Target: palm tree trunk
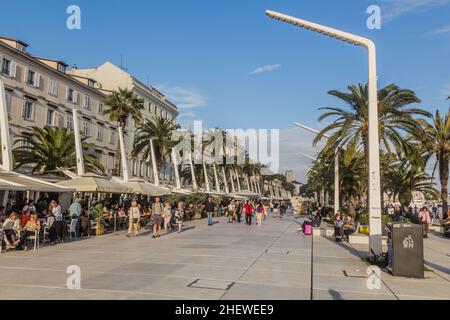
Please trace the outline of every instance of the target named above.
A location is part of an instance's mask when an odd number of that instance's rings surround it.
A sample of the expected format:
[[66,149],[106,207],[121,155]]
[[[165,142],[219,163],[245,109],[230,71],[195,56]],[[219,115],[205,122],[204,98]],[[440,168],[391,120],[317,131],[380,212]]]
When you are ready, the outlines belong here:
[[445,156],[440,156],[439,159],[439,170],[440,174],[441,190],[441,197],[443,213],[443,217],[445,220],[448,216],[448,188],[449,166],[449,158]]

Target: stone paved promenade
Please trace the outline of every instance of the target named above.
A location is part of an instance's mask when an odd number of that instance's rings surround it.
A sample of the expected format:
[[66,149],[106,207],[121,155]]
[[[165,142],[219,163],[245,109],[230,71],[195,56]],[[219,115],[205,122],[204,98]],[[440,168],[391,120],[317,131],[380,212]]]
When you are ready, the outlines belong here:
[[[123,232],[54,246],[43,247],[36,252],[8,252],[0,255],[0,299],[186,299],[311,299],[311,237],[306,237],[297,233],[300,221],[289,215],[283,219],[268,219],[262,227],[226,223],[225,218],[220,218],[214,226],[208,227],[205,220],[188,223],[183,234],[166,234],[158,239],[152,239],[148,231],[136,238],[127,239]],[[397,279],[383,273],[381,290],[368,290],[366,283],[366,264],[359,258],[358,249],[338,244],[324,238],[314,238],[314,264],[313,291],[314,299],[397,299],[450,298],[450,278],[448,248],[448,240],[434,237],[427,244],[427,256],[436,272],[427,272],[425,280]],[[81,290],[66,290],[66,270],[69,265],[78,265],[81,269]]]

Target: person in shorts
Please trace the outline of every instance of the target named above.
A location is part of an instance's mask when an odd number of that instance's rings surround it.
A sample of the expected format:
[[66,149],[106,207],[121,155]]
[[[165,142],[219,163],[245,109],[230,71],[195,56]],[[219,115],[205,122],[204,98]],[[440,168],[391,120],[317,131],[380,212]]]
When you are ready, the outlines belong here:
[[163,203],[162,205],[160,197],[156,197],[154,202],[152,206],[152,210],[153,230],[153,238],[155,238],[160,237],[161,227],[162,221],[163,223],[164,208]]

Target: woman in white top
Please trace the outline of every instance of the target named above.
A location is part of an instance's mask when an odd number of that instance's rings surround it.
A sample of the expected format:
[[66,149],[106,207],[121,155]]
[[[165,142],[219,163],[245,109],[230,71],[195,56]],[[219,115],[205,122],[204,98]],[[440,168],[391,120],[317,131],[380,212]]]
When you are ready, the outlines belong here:
[[171,207],[169,203],[165,203],[164,212],[164,230],[167,231],[170,225],[171,228],[170,222],[172,217],[171,211]]
[[63,220],[62,210],[60,205],[54,200],[53,199],[50,203],[49,212],[53,215],[55,220],[54,223],[55,230],[61,242],[64,242],[65,230],[65,224]]
[[138,234],[140,217],[140,211],[136,201],[132,201],[131,206],[129,210],[129,227],[127,237],[130,237],[134,230],[134,236],[135,238]]

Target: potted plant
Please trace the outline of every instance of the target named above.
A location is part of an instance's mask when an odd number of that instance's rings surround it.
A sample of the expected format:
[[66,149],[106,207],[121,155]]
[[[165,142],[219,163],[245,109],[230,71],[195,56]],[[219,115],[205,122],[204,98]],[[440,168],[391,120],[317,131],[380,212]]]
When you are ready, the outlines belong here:
[[366,212],[362,212],[364,213],[359,214],[358,221],[360,225],[358,231],[359,233],[368,235],[369,233],[369,220],[368,213]]
[[101,219],[103,212],[103,204],[101,203],[97,203],[92,209],[92,216],[94,221],[97,222],[96,236],[100,236],[104,234],[105,232],[104,226],[101,223]]

